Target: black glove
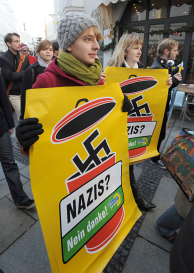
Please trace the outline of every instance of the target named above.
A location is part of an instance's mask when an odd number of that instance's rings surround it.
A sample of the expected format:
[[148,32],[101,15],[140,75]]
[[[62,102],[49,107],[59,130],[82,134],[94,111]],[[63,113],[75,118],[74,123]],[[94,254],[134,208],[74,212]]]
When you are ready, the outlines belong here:
[[41,134],[45,131],[42,129],[42,125],[41,123],[37,123],[39,122],[38,118],[29,118],[22,120],[16,128],[16,135],[20,143],[25,150],[29,150],[30,146],[36,142],[39,138],[38,134],[39,135]]
[[126,95],[124,95],[124,101],[122,111],[125,112],[129,112],[133,107],[130,101]]

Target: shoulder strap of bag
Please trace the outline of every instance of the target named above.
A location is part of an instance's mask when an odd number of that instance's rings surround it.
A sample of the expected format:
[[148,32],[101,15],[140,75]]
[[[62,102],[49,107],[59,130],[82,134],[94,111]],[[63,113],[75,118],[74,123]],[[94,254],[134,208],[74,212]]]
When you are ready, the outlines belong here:
[[35,81],[34,80],[34,68],[32,67],[31,66],[32,70],[32,85],[33,85]]
[[[25,59],[25,55],[21,54],[20,55],[20,61],[18,66],[16,72],[19,72],[22,66],[22,62],[23,63]],[[9,93],[12,86],[14,82],[10,82],[8,86],[7,91],[8,97],[9,95]]]

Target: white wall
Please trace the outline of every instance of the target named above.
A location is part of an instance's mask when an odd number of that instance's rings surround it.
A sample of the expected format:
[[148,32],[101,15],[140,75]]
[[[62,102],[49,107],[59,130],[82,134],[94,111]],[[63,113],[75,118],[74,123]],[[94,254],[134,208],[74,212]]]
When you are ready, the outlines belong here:
[[56,40],[56,30],[55,23],[57,27],[57,25],[56,22],[52,19],[47,25],[47,36],[44,38],[47,39],[50,41],[52,41]]
[[7,47],[4,42],[4,37],[7,33],[12,32],[20,33],[19,23],[16,19],[16,17],[14,13],[9,6],[9,2],[6,0],[0,0],[0,50],[7,51],[8,48]]
[[28,34],[26,30],[20,33],[20,41],[25,44],[27,44],[30,50],[34,50],[33,37],[29,34]]

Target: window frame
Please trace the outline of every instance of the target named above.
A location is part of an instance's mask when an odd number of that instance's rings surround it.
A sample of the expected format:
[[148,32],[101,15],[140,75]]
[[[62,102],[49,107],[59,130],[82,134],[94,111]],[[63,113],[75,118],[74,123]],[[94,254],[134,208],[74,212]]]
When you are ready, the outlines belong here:
[[[125,10],[123,11],[123,15],[121,15],[121,18],[120,23],[127,26],[134,28],[138,28],[140,26],[144,26],[144,44],[142,54],[142,64],[143,62],[145,69],[147,65],[148,45],[149,39],[149,35],[146,35],[146,32],[149,32],[150,26],[151,25],[158,25],[162,24],[164,25],[164,29],[169,29],[170,25],[170,24],[175,23],[186,22],[187,26],[191,26],[194,22],[194,2],[193,0],[191,14],[192,15],[173,17],[169,17],[170,14],[171,0],[168,0],[167,13],[167,18],[165,18],[149,19],[149,12],[150,0],[147,0],[147,5],[146,20],[139,21],[135,21],[131,22],[131,7],[133,3],[133,1],[129,1],[126,6]],[[185,38],[184,49],[182,57],[182,61],[184,62],[184,69],[182,73],[183,81],[184,83],[186,79],[187,68],[191,42],[192,34],[192,32],[187,32]],[[118,33],[118,41],[122,35],[122,31],[120,27]],[[167,34],[163,34],[163,39],[167,38],[170,36]],[[124,15],[125,13],[125,17],[124,19]]]

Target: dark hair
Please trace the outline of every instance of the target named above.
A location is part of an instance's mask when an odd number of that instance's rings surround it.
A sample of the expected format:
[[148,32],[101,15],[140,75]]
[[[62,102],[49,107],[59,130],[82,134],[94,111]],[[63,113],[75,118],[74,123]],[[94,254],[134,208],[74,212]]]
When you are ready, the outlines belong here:
[[58,51],[59,47],[59,45],[57,41],[54,41],[52,44],[53,48],[53,52]]
[[20,39],[20,35],[16,33],[7,33],[5,37],[4,36],[4,41],[7,46],[8,41],[10,44],[12,41],[12,37],[13,35],[19,37]]
[[42,42],[41,40],[37,46],[36,51],[36,53],[38,53],[42,50],[48,47],[52,46],[53,47],[52,43],[48,40],[42,40]]

